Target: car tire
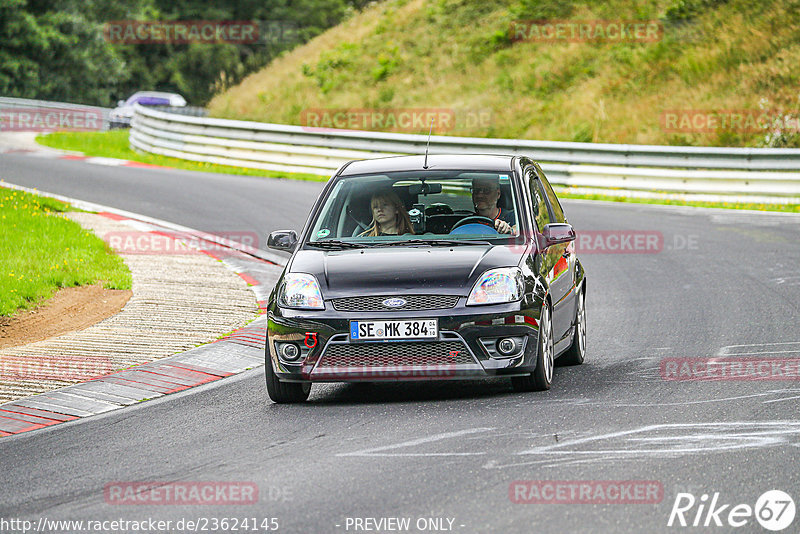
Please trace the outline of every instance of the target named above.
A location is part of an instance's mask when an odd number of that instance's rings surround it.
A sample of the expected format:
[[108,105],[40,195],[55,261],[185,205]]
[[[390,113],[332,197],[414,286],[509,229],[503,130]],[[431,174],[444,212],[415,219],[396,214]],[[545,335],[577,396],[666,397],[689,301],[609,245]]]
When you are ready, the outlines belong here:
[[274,403],[283,404],[300,403],[306,401],[310,394],[311,386],[310,382],[299,383],[283,382],[279,381],[272,368],[272,359],[267,355],[265,369],[267,391],[270,398]]
[[583,363],[585,358],[586,342],[586,322],[585,299],[585,293],[582,289],[577,298],[578,304],[576,310],[575,325],[573,335],[573,342],[569,349],[557,360],[558,364],[566,366],[579,365]]
[[539,324],[539,339],[537,353],[536,368],[533,373],[526,376],[516,377],[511,378],[513,389],[517,392],[544,391],[550,389],[552,383],[554,362],[554,348],[552,322],[552,315],[549,304],[546,301],[542,309]]

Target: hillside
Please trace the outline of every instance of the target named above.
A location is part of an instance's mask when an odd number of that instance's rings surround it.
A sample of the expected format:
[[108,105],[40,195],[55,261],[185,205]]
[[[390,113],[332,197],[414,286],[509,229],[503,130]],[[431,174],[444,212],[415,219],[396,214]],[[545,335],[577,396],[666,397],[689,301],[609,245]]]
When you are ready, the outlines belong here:
[[[693,0],[609,1],[600,6],[589,0],[518,0],[514,3],[494,0],[388,0],[373,4],[294,51],[285,54],[225,93],[216,96],[209,105],[212,116],[311,126],[309,116],[331,110],[381,108],[395,118],[401,109],[445,110],[455,127],[438,129],[442,134],[594,142],[729,146],[800,146],[797,123],[785,122],[779,135],[767,135],[773,128],[761,128],[776,117],[796,116],[800,103],[800,0]],[[567,19],[571,21],[656,21],[663,29],[657,40],[631,42],[514,40],[513,21]],[[419,122],[395,131],[428,132]],[[740,110],[752,110],[752,114],[734,118]],[[393,129],[380,121],[373,129]]]

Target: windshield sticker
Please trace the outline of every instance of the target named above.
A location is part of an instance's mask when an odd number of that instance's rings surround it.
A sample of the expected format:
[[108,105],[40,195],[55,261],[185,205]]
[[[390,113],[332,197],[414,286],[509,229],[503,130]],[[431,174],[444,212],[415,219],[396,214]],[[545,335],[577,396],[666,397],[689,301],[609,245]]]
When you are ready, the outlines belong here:
[[330,233],[330,230],[328,229],[320,229],[322,230],[318,231],[317,236],[319,238],[323,238],[327,237]]

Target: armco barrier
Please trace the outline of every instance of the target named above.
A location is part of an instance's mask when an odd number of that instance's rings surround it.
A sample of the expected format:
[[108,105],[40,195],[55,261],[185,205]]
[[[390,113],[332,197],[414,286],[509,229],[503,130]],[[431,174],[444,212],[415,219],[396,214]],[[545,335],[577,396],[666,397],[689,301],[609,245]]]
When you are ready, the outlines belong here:
[[[800,202],[800,149],[771,149],[651,146],[432,136],[430,142],[430,154],[456,153],[525,154],[540,162],[554,183],[581,188],[606,188],[611,191],[654,192],[710,196],[733,200]],[[135,149],[184,159],[260,169],[329,175],[347,160],[406,154],[423,154],[428,138],[423,135],[325,129],[244,121],[185,116],[137,106],[129,141]]]

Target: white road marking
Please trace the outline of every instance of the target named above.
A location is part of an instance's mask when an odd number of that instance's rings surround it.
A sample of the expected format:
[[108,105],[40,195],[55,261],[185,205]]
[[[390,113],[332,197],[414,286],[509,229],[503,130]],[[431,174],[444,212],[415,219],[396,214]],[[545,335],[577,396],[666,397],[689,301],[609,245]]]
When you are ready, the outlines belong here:
[[[749,448],[759,448],[783,445],[795,446],[800,445],[800,441],[789,441],[793,437],[800,439],[800,422],[790,421],[776,421],[756,422],[742,421],[738,422],[723,422],[649,425],[635,429],[615,432],[566,441],[554,444],[536,447],[515,453],[520,456],[537,455],[538,459],[526,462],[517,462],[501,465],[495,460],[487,462],[483,467],[487,469],[539,465],[550,467],[575,463],[586,463],[604,461],[618,461],[622,459],[640,459],[644,457],[656,457],[667,458],[699,453],[723,452]],[[611,441],[612,448],[580,450],[575,447],[590,444],[594,446],[605,440]],[[664,435],[637,437],[637,434],[650,434],[664,431]]]
[[495,428],[474,428],[453,432],[442,433],[390,445],[382,446],[353,452],[336,454],[340,457],[355,456],[365,457],[408,456],[462,456],[483,455],[487,452],[443,453],[386,453],[382,452],[406,447],[410,447],[458,437],[473,434],[492,431]]
[[789,397],[783,398],[764,401],[763,400],[763,404],[766,404],[779,402],[796,399],[800,399],[800,396],[791,396],[793,397]]
[[790,281],[789,285],[796,285],[800,284],[800,276],[787,276],[783,277],[780,277],[767,280],[770,282],[775,282],[777,286],[784,284],[788,281]]
[[[576,405],[592,405],[603,406],[626,407],[640,407],[645,408],[659,406],[682,406],[696,404],[705,404],[725,402],[766,396],[784,393],[791,393],[800,392],[800,389],[786,389],[782,390],[772,390],[765,392],[743,395],[708,399],[692,401],[660,403],[624,403],[616,402],[612,403],[606,402],[593,402],[587,401],[573,403]],[[778,402],[786,399],[778,399],[769,401],[762,401],[765,403],[774,402]]]
[[124,164],[128,163],[128,161],[114,158],[100,157],[90,157],[83,160],[89,163],[101,165],[112,166],[120,166]]
[[[545,452],[562,453],[554,450],[585,443],[655,431],[662,430],[688,430],[697,428],[702,430],[717,429],[721,431],[731,428],[739,430],[749,427],[754,428],[764,427],[769,428],[778,428],[777,434],[790,434],[795,433],[800,434],[800,422],[792,421],[745,421],[742,422],[679,423],[649,425],[634,429],[587,437],[536,448],[518,453],[519,454],[537,454]],[[760,432],[721,434],[723,438],[764,434],[775,434],[775,431]],[[611,449],[607,452],[631,452]],[[676,437],[681,438],[692,439],[692,435]],[[720,434],[708,434],[717,438]],[[593,450],[583,452],[598,452]],[[780,430],[781,426],[785,430]]]
[[145,232],[151,232],[159,230],[159,228],[149,223],[144,222],[131,219],[124,219],[119,222],[125,225],[140,231]]
[[800,341],[791,341],[789,342],[778,342],[764,343],[748,344],[724,346],[717,351],[717,356],[745,355],[748,354],[767,354],[780,351],[752,352],[747,353],[743,352],[735,352],[730,349],[743,348],[751,348],[755,349],[761,347],[793,345],[797,345],[797,350],[783,351],[784,352],[795,352],[800,351]]
[[781,354],[796,354],[800,353],[800,348],[796,349],[783,351],[771,351],[749,352],[744,352],[728,354],[727,357],[740,356],[744,356],[763,355],[765,356]]
[[[787,440],[785,436],[794,435],[800,436],[800,422],[786,421],[770,421],[768,422],[741,422],[649,425],[638,429],[616,432],[539,447],[517,453],[523,456],[534,454],[542,456],[535,460],[502,464],[495,460],[488,461],[482,467],[486,469],[497,469],[535,465],[549,467],[601,462],[606,461],[632,460],[644,457],[666,458],[682,456],[698,453],[721,452],[749,448],[756,448],[783,445],[800,447],[800,442],[792,443]],[[623,438],[630,435],[623,442],[623,448],[598,450],[554,450],[564,447],[569,447],[607,439]],[[638,433],[665,430],[670,431],[701,429],[699,434],[670,435],[638,438],[632,436]],[[740,430],[750,428],[754,431],[737,431],[726,433],[731,428]],[[658,444],[661,448],[643,448],[652,444]]]

